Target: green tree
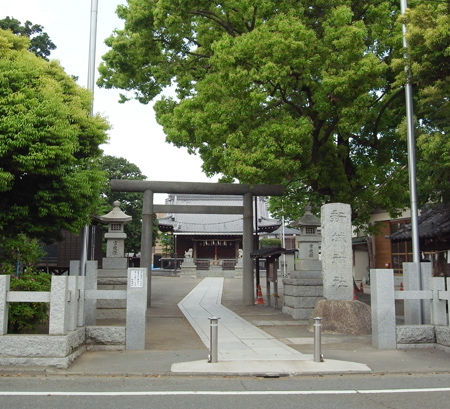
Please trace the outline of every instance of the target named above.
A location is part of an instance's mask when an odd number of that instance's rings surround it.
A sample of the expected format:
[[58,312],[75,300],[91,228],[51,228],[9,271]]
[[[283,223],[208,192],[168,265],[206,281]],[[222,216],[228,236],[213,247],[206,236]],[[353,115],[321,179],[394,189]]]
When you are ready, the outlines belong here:
[[450,99],[450,18],[448,4],[438,2],[434,4],[420,2],[412,7],[402,19],[407,25],[407,40],[408,44],[407,59],[398,59],[393,62],[399,68],[398,82],[404,82],[403,70],[406,63],[411,66],[412,81],[416,95],[415,114],[418,119],[416,126],[418,161],[418,170],[420,181],[418,190],[423,200],[428,200],[432,191],[431,200],[438,201],[450,202]]
[[101,153],[99,145],[105,142],[108,125],[105,120],[97,116],[90,116],[91,96],[90,92],[78,86],[63,70],[57,62],[48,62],[27,51],[30,42],[26,37],[14,35],[9,31],[0,30],[0,237],[13,238],[20,233],[49,242],[58,237],[61,229],[77,231],[90,220],[100,202],[100,192],[104,182],[104,174],[96,163]]
[[14,34],[26,36],[30,39],[30,44],[28,50],[32,52],[37,56],[47,60],[52,50],[56,49],[56,45],[52,42],[47,33],[43,31],[43,26],[36,24],[34,24],[28,20],[22,25],[20,21],[14,18],[8,16],[0,21],[0,28],[6,30],[11,30]]
[[[143,197],[142,193],[134,193],[112,192],[108,180],[117,179],[146,180],[146,177],[142,173],[138,166],[130,162],[123,158],[105,155],[101,158],[102,168],[106,173],[108,179],[103,190],[102,195],[104,202],[103,207],[104,211],[109,211],[113,202],[117,200],[121,202],[121,208],[124,212],[132,217],[132,221],[125,225],[125,231],[127,234],[127,238],[125,242],[125,251],[131,253],[138,253],[140,250],[142,215],[142,209]],[[157,236],[157,227],[154,223],[153,232],[153,245]]]
[[[122,100],[133,97],[145,103],[162,93],[171,83],[176,83],[176,98],[163,97],[155,106],[158,122],[163,125],[168,141],[202,157],[204,171],[209,175],[222,173],[228,181],[235,179],[249,183],[284,183],[289,189],[283,202],[318,205],[329,200],[351,203],[357,225],[366,222],[371,210],[382,207],[392,212],[408,204],[406,146],[402,125],[405,114],[403,89],[393,62],[403,56],[398,1],[327,0],[271,1],[228,0],[219,2],[192,0],[130,0],[127,6],[118,6],[118,16],[125,20],[125,26],[105,41],[112,48],[104,57],[99,84],[131,91],[122,96]],[[424,192],[423,199],[430,196],[430,191]]]

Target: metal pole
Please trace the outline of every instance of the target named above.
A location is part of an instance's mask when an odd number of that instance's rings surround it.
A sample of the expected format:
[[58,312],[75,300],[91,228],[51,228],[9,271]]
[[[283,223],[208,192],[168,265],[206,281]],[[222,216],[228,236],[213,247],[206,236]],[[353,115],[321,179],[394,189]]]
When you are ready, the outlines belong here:
[[321,330],[322,324],[321,322],[322,318],[320,317],[315,317],[313,326],[314,326],[314,362],[323,362],[323,356],[321,352]]
[[210,363],[214,363],[218,362],[218,320],[221,318],[215,317],[211,317],[209,318],[210,322],[210,352],[208,362]]
[[[415,141],[414,128],[413,93],[411,81],[411,73],[409,63],[405,64],[406,79],[405,90],[407,125],[407,142],[408,162],[410,197],[411,225],[411,234],[413,257],[413,263],[415,263],[417,270],[419,285],[419,290],[422,290],[422,277],[420,259],[420,244],[419,239],[418,216],[417,191],[416,174],[416,160]],[[402,28],[403,46],[405,49],[404,59],[408,60],[408,55],[407,51],[408,45],[406,37],[407,33],[407,27],[403,23]],[[401,9],[401,13],[405,15],[407,7],[407,0],[400,0]],[[421,323],[424,323],[424,315],[423,300],[421,303]]]
[[[90,27],[89,53],[88,64],[88,71],[87,88],[92,92],[92,100],[90,112],[93,116],[93,104],[94,100],[93,98],[94,92],[95,66],[96,44],[97,24],[98,4],[98,0],[91,0]],[[86,276],[86,266],[88,249],[89,233],[89,226],[85,226],[83,230],[83,238],[80,261],[80,276]]]
[[[413,262],[419,264],[419,278],[420,276],[420,249],[419,240],[418,217],[417,192],[416,173],[416,157],[415,146],[413,100],[413,94],[411,82],[411,74],[409,64],[406,64],[405,68],[406,74],[405,94],[406,102],[407,128],[408,165],[409,175],[410,197],[412,237]],[[403,39],[403,46],[406,50],[408,46],[406,36],[407,32],[407,28],[405,24],[402,25]],[[404,14],[407,8],[407,0],[401,0],[401,13]],[[405,52],[405,59],[409,58],[407,52]]]

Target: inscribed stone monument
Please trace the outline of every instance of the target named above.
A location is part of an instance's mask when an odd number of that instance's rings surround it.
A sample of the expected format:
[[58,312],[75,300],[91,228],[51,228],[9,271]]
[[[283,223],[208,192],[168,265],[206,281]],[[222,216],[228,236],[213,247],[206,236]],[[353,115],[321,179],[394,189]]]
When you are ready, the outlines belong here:
[[351,233],[352,233],[351,222],[351,209],[350,205],[341,203],[324,204],[321,209],[322,241],[322,262],[323,284],[324,297],[329,300],[353,300],[352,254]]

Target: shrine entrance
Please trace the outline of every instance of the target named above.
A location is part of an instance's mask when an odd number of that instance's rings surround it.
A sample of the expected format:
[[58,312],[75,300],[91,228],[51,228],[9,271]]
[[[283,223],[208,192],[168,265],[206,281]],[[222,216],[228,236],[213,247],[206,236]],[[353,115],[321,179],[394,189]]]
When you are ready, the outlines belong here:
[[[128,192],[143,192],[142,228],[141,239],[141,251],[140,266],[148,268],[148,296],[147,305],[151,306],[151,277],[152,243],[152,214],[157,213],[216,214],[238,214],[243,215],[243,236],[242,240],[243,254],[242,300],[245,305],[253,305],[255,297],[253,275],[253,264],[251,256],[253,249],[253,196],[281,196],[286,188],[280,185],[256,184],[258,185],[219,183],[173,182],[130,180],[111,180],[111,191]],[[243,206],[214,206],[192,205],[158,205],[153,203],[153,193],[205,194],[210,195],[243,195]]]

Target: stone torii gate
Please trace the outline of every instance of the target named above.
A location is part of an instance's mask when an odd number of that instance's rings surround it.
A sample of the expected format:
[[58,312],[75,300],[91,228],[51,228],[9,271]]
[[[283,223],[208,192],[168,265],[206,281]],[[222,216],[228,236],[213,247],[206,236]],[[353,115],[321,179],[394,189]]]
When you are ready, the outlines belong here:
[[[243,214],[243,278],[242,287],[244,304],[251,306],[254,302],[254,295],[253,268],[251,254],[253,250],[253,206],[252,202],[253,196],[281,196],[286,188],[280,185],[255,184],[257,185],[243,184],[216,183],[178,182],[128,180],[111,180],[110,184],[112,191],[127,192],[144,192],[142,215],[141,252],[140,266],[148,268],[148,307],[151,303],[151,277],[152,243],[152,213],[228,214]],[[243,195],[243,206],[214,206],[192,205],[153,205],[153,193],[197,194],[220,195]]]

